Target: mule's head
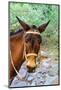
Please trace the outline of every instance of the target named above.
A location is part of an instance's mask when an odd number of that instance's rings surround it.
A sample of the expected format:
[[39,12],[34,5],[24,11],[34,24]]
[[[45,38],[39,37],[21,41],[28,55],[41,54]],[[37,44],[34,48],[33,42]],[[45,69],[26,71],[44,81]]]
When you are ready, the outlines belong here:
[[46,22],[48,23],[42,24],[42,25],[38,27],[34,25],[30,26],[29,25],[25,23],[17,17],[17,18],[19,22],[22,26],[24,30],[24,54],[25,58],[27,61],[27,67],[29,72],[31,72],[35,69],[37,65],[36,64],[36,59],[38,55],[38,53],[40,49],[40,45],[42,41],[42,39],[40,33],[43,33],[41,32],[45,31],[46,28],[50,21]]

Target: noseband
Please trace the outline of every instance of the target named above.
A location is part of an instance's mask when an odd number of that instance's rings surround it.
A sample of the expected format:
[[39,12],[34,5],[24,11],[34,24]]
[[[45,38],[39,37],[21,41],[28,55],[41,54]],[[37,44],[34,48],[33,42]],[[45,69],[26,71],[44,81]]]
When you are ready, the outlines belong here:
[[[18,76],[19,80],[23,80],[22,76],[19,74],[14,64],[11,52],[11,49],[10,51],[11,63],[15,71]],[[27,57],[29,56],[33,56],[37,57],[37,54],[35,53],[30,53],[26,54],[26,48],[24,43],[24,51],[23,56],[25,57],[26,61],[28,61]],[[25,33],[24,37],[24,39],[26,35],[29,34],[40,35],[40,33],[38,32],[29,31]]]

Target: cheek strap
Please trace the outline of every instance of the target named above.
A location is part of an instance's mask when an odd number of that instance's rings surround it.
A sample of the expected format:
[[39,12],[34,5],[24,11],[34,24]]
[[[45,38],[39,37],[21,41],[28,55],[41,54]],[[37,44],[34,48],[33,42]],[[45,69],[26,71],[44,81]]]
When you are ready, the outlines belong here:
[[35,53],[30,53],[26,54],[26,50],[25,43],[24,41],[24,54],[23,54],[27,62],[28,60],[28,58],[26,57],[33,56],[37,57],[37,54]]

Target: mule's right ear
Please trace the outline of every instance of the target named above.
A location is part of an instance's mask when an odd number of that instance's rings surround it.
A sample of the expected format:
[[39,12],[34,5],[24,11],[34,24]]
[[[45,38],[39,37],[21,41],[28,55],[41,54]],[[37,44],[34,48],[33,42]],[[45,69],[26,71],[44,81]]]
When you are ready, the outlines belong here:
[[16,16],[17,19],[21,25],[24,29],[26,31],[28,31],[30,28],[30,26],[21,20]]
[[38,29],[40,32],[41,34],[44,30],[45,32],[45,30],[48,25],[50,21],[50,20],[46,23],[45,23],[38,27]]

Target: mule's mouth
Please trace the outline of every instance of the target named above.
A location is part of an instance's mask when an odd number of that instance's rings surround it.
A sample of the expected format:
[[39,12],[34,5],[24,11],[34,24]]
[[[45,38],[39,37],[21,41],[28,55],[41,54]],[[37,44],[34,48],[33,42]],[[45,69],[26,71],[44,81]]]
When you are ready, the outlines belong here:
[[36,64],[36,56],[38,55],[34,54],[36,55],[27,55],[27,65],[26,63],[28,71],[29,72],[34,72],[37,65]]
[[27,66],[27,71],[30,73],[34,73],[36,68],[37,67],[31,67]]

